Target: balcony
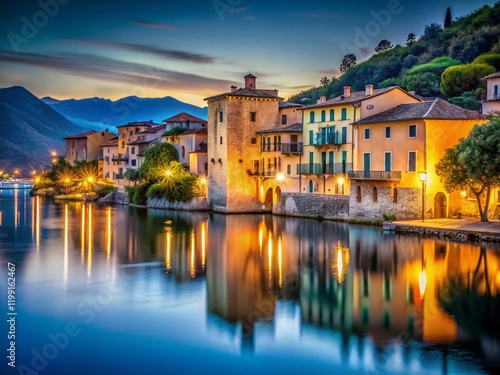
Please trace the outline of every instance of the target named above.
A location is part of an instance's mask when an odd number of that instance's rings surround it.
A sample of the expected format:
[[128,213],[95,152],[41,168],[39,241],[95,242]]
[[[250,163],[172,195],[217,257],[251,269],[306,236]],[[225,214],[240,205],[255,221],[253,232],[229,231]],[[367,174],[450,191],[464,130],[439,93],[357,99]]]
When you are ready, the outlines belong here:
[[337,131],[338,132],[328,133],[316,133],[314,136],[312,143],[313,146],[317,146],[319,147],[329,145],[338,145],[347,144],[347,141],[345,135],[344,137]]
[[128,162],[129,159],[127,155],[125,154],[120,154],[116,155],[112,155],[112,162],[120,162],[125,161],[123,162]]
[[352,171],[348,173],[348,178],[354,180],[369,180],[390,181],[397,181],[401,180],[401,171]]
[[303,175],[312,174],[318,175],[325,174],[333,175],[336,174],[344,174],[349,173],[352,169],[352,163],[345,163],[323,164],[314,163],[312,164],[301,164],[297,166],[297,174],[305,174]]
[[276,177],[277,174],[280,173],[280,170],[273,166],[271,166],[266,169],[256,169],[250,170],[252,169],[247,169],[247,172],[250,176],[255,177],[263,177],[272,178]]
[[301,154],[303,151],[303,143],[301,142],[299,143],[282,143],[281,146],[281,153],[289,155],[294,154]]

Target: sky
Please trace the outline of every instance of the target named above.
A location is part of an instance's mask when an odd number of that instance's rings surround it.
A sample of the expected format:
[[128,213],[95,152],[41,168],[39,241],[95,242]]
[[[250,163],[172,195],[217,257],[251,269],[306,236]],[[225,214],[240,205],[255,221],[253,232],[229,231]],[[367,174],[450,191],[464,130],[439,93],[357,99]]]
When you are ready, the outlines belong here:
[[307,88],[318,85],[321,77],[337,75],[342,56],[353,51],[360,61],[370,56],[381,39],[388,39],[394,44],[404,44],[409,33],[422,34],[425,26],[434,22],[443,23],[447,7],[451,7],[453,18],[465,15],[486,4],[494,5],[495,1],[459,0],[389,0],[385,1],[223,0],[154,1],[150,0],[19,0],[1,2],[0,11],[0,87],[23,86],[39,97],[50,96],[59,99],[101,97],[115,100],[126,96],[153,97],[172,96],[180,100],[200,106],[206,105],[202,98],[228,91],[231,85],[243,86],[243,76],[249,72],[257,76],[257,88],[278,89],[280,96],[286,98]]

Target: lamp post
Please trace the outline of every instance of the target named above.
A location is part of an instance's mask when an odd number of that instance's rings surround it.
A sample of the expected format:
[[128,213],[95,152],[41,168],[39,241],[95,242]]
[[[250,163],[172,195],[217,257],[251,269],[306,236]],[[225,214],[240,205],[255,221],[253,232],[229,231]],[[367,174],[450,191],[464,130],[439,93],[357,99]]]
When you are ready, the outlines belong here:
[[426,172],[420,172],[419,175],[419,179],[422,184],[422,220],[424,223],[425,219],[425,197],[426,181],[427,177]]

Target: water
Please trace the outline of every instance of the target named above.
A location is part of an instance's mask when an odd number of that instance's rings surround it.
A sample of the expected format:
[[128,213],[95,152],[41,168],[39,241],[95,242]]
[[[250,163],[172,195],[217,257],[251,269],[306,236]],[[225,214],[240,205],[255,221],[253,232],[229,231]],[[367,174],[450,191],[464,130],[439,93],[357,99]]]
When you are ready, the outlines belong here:
[[15,265],[15,368],[7,366],[11,360],[2,355],[1,374],[263,374],[346,373],[478,374],[498,371],[500,352],[500,247],[491,245],[465,244],[390,234],[377,229],[332,222],[256,215],[225,216],[212,214],[159,211],[117,206],[108,208],[90,204],[57,202],[43,197],[30,197],[27,190],[0,190],[0,282],[2,303],[1,348],[5,355],[10,347],[7,303],[8,263]]

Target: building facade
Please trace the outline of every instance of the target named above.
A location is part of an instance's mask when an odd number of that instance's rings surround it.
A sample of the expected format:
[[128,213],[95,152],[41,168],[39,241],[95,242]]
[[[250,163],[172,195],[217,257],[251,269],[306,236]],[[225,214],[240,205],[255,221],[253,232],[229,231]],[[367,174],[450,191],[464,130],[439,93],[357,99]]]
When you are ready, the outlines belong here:
[[117,136],[107,131],[98,131],[92,130],[90,131],[70,136],[64,138],[66,143],[66,149],[65,158],[72,164],[76,161],[93,161],[102,157],[100,145],[106,142]]
[[[350,204],[350,216],[376,218],[388,214],[396,215],[398,219],[421,219],[423,209],[426,218],[443,218],[455,216],[461,209],[462,203],[459,192],[448,194],[435,171],[435,166],[444,155],[445,150],[457,144],[460,138],[465,138],[475,124],[481,124],[487,121],[484,115],[451,104],[441,99],[436,99],[431,102],[423,102],[400,105],[375,115],[354,122],[358,136],[356,151],[357,162],[353,171],[347,174],[351,181]],[[426,197],[422,201],[422,193]]]
[[500,71],[487,76],[482,79],[487,81],[486,97],[482,104],[482,113],[487,114],[493,112],[500,113]]
[[320,97],[317,104],[302,108],[303,116],[303,129],[304,151],[303,159],[298,171],[304,181],[301,192],[325,194],[349,194],[349,184],[347,180],[347,173],[353,170],[353,164],[357,163],[356,142],[358,135],[355,129],[351,124],[359,119],[376,114],[403,103],[416,103],[422,101],[399,87],[391,87],[374,90],[372,85],[366,85],[365,91],[351,92],[351,87],[345,85],[343,95],[328,100],[324,97]]

